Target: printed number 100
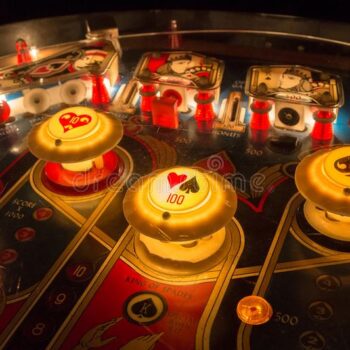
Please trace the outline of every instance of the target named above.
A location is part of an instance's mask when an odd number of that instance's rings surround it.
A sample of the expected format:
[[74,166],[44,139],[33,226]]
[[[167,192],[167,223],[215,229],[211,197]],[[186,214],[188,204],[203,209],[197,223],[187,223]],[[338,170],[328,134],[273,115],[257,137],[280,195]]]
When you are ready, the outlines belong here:
[[167,199],[168,204],[169,203],[181,205],[183,202],[185,198],[185,196],[183,195],[179,195],[170,193]]

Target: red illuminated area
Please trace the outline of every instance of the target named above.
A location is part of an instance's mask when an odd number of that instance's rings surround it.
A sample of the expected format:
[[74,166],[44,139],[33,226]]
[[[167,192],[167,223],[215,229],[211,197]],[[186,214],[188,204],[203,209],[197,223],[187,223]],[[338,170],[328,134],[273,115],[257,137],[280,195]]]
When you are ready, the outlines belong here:
[[92,104],[97,105],[95,106],[106,104],[110,102],[109,92],[108,91],[106,85],[105,87],[104,77],[103,75],[93,74],[92,76],[91,74],[92,88],[92,98],[91,100]]
[[60,163],[46,162],[44,173],[48,180],[57,185],[62,186],[79,189],[87,189],[90,185],[95,184],[107,179],[110,175],[114,173],[118,173],[117,169],[120,166],[118,157],[116,153],[112,151],[110,151],[102,155],[102,162],[97,168],[96,162],[93,162],[92,168],[87,171],[83,172],[72,171],[65,169]]
[[195,119],[198,121],[209,121],[214,120],[215,116],[215,115],[212,104],[214,100],[214,96],[212,93],[208,92],[199,91],[197,95],[195,96],[195,100],[197,104],[195,114]]
[[144,84],[140,89],[139,94],[140,92],[141,100],[140,105],[141,113],[145,116],[150,115],[152,111],[152,103],[153,101],[156,97],[157,91],[155,85],[151,84]]
[[170,97],[163,96],[159,98],[155,98],[152,102],[152,121],[153,125],[168,128],[173,128],[177,129],[179,127],[178,106],[178,98]]
[[[123,163],[114,149],[122,135],[122,131],[120,122],[92,109],[84,107],[72,107],[59,112],[33,131],[28,139],[32,152],[38,155],[38,157],[46,160],[41,177],[44,185],[54,192],[69,195],[85,195],[100,191],[112,185],[118,181],[123,170]],[[95,147],[91,148],[89,143],[94,143]],[[37,142],[40,137],[42,142]]]

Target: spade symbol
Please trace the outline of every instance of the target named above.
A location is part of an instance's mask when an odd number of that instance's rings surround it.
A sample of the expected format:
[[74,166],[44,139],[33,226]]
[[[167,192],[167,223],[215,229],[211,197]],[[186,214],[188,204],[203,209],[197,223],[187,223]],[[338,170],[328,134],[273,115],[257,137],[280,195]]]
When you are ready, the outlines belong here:
[[350,156],[345,156],[345,157],[338,159],[334,164],[335,167],[339,172],[344,173],[347,175],[345,176],[350,176]]
[[148,299],[141,300],[133,305],[131,308],[132,312],[140,319],[147,318],[151,318],[157,314],[157,309],[152,299],[153,298],[146,298]]
[[192,177],[192,178],[181,185],[180,188],[181,191],[185,191],[188,195],[191,191],[193,193],[197,193],[199,190],[199,186],[196,177]]

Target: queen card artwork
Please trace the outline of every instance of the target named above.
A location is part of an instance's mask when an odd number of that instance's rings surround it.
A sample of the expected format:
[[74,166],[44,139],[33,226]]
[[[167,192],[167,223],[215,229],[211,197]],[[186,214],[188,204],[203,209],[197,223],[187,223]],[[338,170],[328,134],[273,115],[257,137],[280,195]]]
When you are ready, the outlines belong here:
[[221,82],[223,71],[223,62],[217,59],[192,52],[182,51],[176,52],[160,52],[146,53],[141,60],[139,65],[136,70],[135,74],[136,78],[142,81],[148,81],[154,83],[163,83],[199,88],[203,87],[213,89],[217,87]]

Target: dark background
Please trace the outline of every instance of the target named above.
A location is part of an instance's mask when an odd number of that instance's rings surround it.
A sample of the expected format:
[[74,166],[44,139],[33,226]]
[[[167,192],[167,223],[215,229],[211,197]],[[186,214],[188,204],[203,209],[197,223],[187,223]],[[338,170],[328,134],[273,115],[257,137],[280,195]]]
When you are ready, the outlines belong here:
[[106,11],[138,10],[157,9],[189,9],[220,10],[262,13],[269,13],[283,15],[298,16],[323,20],[350,22],[350,4],[345,0],[297,0],[293,1],[279,0],[239,0],[196,0],[135,0],[60,0],[29,0],[25,1],[13,0],[0,0],[0,24],[15,22],[37,18],[49,17],[83,13],[90,13]]

